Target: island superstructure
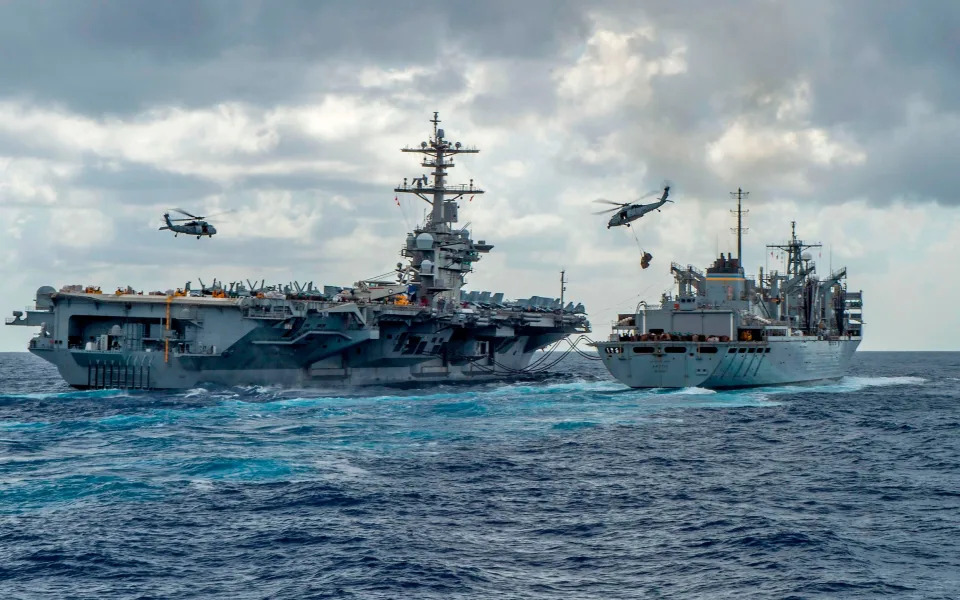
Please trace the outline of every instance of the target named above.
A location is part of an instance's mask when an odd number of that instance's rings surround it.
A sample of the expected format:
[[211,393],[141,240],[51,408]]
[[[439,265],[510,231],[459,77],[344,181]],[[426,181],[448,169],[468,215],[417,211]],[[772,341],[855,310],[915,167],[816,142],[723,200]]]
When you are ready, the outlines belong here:
[[671,270],[677,285],[676,294],[664,293],[659,306],[649,306],[643,301],[633,314],[620,314],[609,340],[595,344],[606,367],[616,379],[634,388],[674,388],[695,386],[714,389],[774,385],[839,378],[845,374],[851,358],[862,339],[862,292],[847,289],[845,268],[837,269],[821,279],[816,273],[816,264],[808,251],[821,245],[806,243],[796,237],[796,222],[791,224],[791,238],[785,243],[768,245],[768,250],[779,251],[786,257],[784,272],[759,270],[758,278],[748,277],[740,261],[742,222],[738,189],[737,258],[721,254],[705,272],[690,265],[671,264]]
[[465,227],[457,228],[459,200],[484,193],[472,184],[447,185],[446,178],[455,156],[479,151],[448,140],[435,112],[431,138],[402,152],[422,154],[422,163],[433,175],[403,181],[394,192],[414,195],[431,206],[425,221],[407,235],[395,273],[345,288],[307,284],[273,285],[237,282],[143,294],[126,288],[109,294],[89,286],[40,287],[33,307],[7,319],[7,325],[39,327],[39,332],[29,343],[30,352],[56,365],[65,381],[76,388],[180,389],[206,384],[233,385],[263,384],[306,385],[317,383],[368,384],[501,378],[525,371],[535,352],[572,334],[590,332],[583,306],[544,296],[506,302],[503,293],[464,291],[465,279],[481,256],[494,247],[483,240],[474,241]]

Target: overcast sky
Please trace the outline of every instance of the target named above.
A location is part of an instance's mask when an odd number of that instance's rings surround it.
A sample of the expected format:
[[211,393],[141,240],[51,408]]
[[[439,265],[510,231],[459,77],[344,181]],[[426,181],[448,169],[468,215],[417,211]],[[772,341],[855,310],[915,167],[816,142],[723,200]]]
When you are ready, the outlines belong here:
[[[0,4],[0,270],[4,314],[29,304],[40,285],[89,284],[150,290],[182,286],[185,281],[259,279],[345,285],[392,270],[407,232],[424,214],[422,200],[394,202],[393,186],[424,171],[401,147],[427,139],[432,111],[439,111],[449,138],[480,147],[480,155],[462,157],[450,174],[454,184],[472,178],[488,192],[461,207],[474,237],[496,245],[469,276],[467,289],[501,291],[508,297],[558,296],[560,268],[569,276],[567,298],[586,304],[597,338],[607,336],[612,318],[672,288],[670,261],[705,266],[721,251],[735,250],[729,190],[750,190],[744,257],[748,272],[778,266],[763,245],[784,240],[794,219],[801,239],[824,244],[815,257],[821,272],[846,265],[851,289],[865,290],[865,349],[960,349],[960,313],[951,306],[960,296],[960,168],[960,2],[739,2],[667,2],[229,2],[9,2]],[[673,181],[676,201],[631,227],[607,230],[592,199],[632,200],[666,181]],[[233,208],[237,212],[214,221],[220,233],[212,239],[178,238],[157,230],[162,212],[173,206],[204,212]],[[22,350],[33,330],[0,327],[0,351]],[[640,271],[638,245],[655,255],[650,270]]]

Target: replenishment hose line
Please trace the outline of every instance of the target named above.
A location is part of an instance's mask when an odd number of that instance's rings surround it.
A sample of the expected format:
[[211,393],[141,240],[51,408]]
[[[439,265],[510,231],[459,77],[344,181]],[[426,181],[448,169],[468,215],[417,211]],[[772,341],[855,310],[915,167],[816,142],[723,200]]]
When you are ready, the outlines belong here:
[[487,357],[480,357],[471,359],[475,366],[487,372],[492,373],[496,372],[497,368],[510,374],[536,374],[546,372],[564,360],[571,352],[563,352],[559,357],[554,359],[550,354],[556,350],[562,342],[566,342],[571,350],[587,360],[597,361],[602,360],[599,356],[594,356],[578,348],[579,344],[584,341],[590,343],[594,341],[585,335],[581,335],[572,341],[566,338],[559,340],[547,349],[541,357],[523,369],[516,369],[507,366],[497,361],[493,361],[494,368],[483,365],[476,364],[476,361],[482,360]]

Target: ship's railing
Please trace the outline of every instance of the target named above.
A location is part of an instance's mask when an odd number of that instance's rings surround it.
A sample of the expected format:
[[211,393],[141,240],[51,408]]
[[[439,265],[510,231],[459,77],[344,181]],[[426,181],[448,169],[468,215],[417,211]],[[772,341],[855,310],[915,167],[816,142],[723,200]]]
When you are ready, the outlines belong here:
[[671,269],[678,272],[683,273],[689,271],[703,279],[704,273],[699,269],[690,264],[686,265],[681,264],[676,262],[671,262]]
[[445,185],[442,187],[407,184],[408,185],[400,185],[395,188],[395,191],[402,192],[413,192],[428,193],[439,192],[447,194],[455,193],[458,194],[468,194],[466,193],[481,194],[485,192],[483,190],[470,184],[459,184]]
[[444,190],[449,192],[478,193],[484,193],[481,189],[476,187],[471,184],[455,184],[444,186]]
[[425,159],[421,164],[425,167],[430,167],[434,168],[439,165],[444,168],[451,167],[455,166],[453,159],[446,159],[442,161],[439,161],[435,159]]
[[42,349],[51,350],[55,348],[54,342],[53,338],[36,335],[29,341],[28,346],[31,349]]
[[286,305],[277,305],[271,306],[251,306],[244,309],[243,316],[247,318],[268,319],[275,319],[279,320],[291,317],[293,313],[290,307]]
[[210,345],[191,343],[186,346],[182,351],[178,348],[175,350],[171,349],[172,353],[178,356],[191,356],[195,357],[200,356],[211,356],[220,354],[219,349],[214,345]]

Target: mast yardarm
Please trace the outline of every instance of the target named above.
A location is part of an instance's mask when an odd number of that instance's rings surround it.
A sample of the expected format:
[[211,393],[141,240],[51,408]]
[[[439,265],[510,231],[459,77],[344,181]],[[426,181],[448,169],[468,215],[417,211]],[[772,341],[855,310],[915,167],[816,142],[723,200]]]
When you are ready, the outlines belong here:
[[456,222],[456,201],[465,194],[476,195],[485,193],[481,189],[474,187],[472,179],[469,184],[446,185],[447,169],[454,167],[453,156],[460,154],[475,154],[480,151],[475,148],[467,148],[459,142],[451,142],[445,138],[444,130],[438,127],[440,122],[437,111],[430,121],[433,125],[433,135],[429,141],[421,142],[420,148],[403,148],[402,152],[418,153],[424,155],[421,166],[432,169],[432,182],[426,174],[408,181],[406,177],[403,184],[395,188],[394,192],[414,194],[432,206],[429,224],[436,226],[445,224],[448,232],[450,223]]
[[460,143],[447,140],[443,129],[439,127],[440,119],[435,111],[432,120],[433,134],[428,141],[421,142],[418,148],[405,148],[401,151],[423,154],[421,166],[430,169],[432,177],[425,174],[409,179],[405,178],[402,185],[395,188],[395,192],[413,194],[430,204],[432,209],[427,221],[412,232],[402,254],[410,259],[410,267],[417,277],[414,281],[417,301],[431,303],[441,298],[457,303],[467,273],[471,272],[473,263],[493,247],[482,240],[475,244],[466,228],[453,229],[452,224],[458,221],[458,200],[466,194],[474,195],[484,193],[470,180],[469,184],[450,185],[446,183],[447,169],[454,167],[453,157],[458,154],[473,154],[480,152],[475,148],[467,148]]

